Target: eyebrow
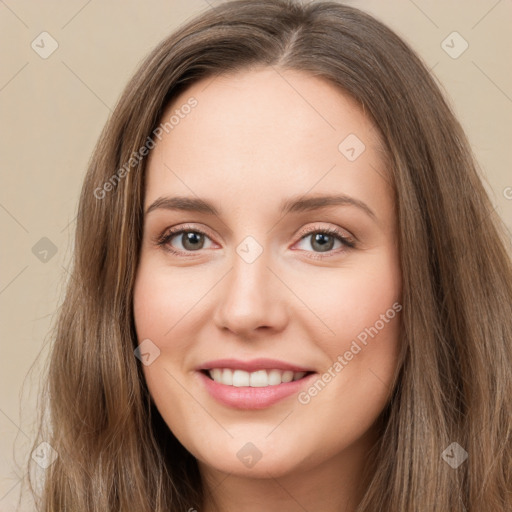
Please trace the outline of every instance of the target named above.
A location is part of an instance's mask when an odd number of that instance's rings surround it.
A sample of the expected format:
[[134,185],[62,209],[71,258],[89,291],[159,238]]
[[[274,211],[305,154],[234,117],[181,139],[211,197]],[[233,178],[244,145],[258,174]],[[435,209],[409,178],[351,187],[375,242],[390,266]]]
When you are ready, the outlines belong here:
[[[282,202],[280,210],[283,215],[290,213],[297,213],[307,211],[311,211],[332,206],[353,206],[358,208],[363,211],[374,220],[377,220],[376,216],[372,209],[362,201],[353,197],[343,194],[339,195],[297,196],[290,198]],[[220,216],[219,210],[211,203],[204,199],[184,196],[178,196],[174,197],[161,197],[157,199],[150,205],[146,211],[146,215],[155,210],[160,209],[188,211],[207,214],[211,215]]]

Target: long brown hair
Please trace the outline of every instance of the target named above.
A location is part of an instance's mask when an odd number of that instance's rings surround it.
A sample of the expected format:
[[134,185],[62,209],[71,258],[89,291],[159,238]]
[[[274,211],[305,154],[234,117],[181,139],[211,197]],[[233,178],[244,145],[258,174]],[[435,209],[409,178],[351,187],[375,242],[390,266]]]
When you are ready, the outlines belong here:
[[[403,286],[401,340],[403,350],[399,377],[383,416],[381,441],[371,461],[370,480],[358,512],[423,510],[498,512],[512,509],[512,267],[505,228],[485,192],[474,157],[462,129],[425,65],[399,37],[371,16],[340,3],[275,0],[237,0],[223,3],[187,23],[158,45],[145,60],[127,86],[100,137],[91,160],[80,198],[72,273],[56,327],[46,386],[42,391],[48,413],[33,447],[46,440],[59,455],[47,469],[38,509],[45,511],[180,511],[201,507],[206,494],[195,460],[171,433],[151,400],[138,359],[133,354],[137,345],[132,310],[133,288],[142,234],[144,181],[147,158],[139,156],[170,101],[196,80],[259,65],[298,70],[330,80],[358,102],[383,136],[395,196]],[[469,456],[456,470],[446,460],[457,448],[456,442]]]

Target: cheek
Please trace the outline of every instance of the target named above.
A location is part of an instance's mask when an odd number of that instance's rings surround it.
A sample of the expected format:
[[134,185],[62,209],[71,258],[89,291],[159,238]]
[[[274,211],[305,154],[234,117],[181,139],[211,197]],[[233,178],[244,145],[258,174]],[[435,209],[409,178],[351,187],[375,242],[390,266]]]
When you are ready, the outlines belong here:
[[[391,249],[370,255],[352,267],[348,266],[329,275],[319,274],[319,279],[315,280],[315,287],[311,287],[311,281],[300,293],[308,298],[308,306],[317,313],[323,324],[322,346],[332,360],[349,349],[353,340],[359,340],[362,347],[366,341],[377,337],[381,340],[398,338],[398,323],[397,318],[401,309],[401,275],[396,254]],[[318,333],[314,339],[318,339]]]
[[153,339],[160,348],[165,349],[166,340],[173,340],[173,349],[179,349],[179,342],[173,336],[173,332],[181,327],[181,322],[186,321],[189,313],[197,304],[208,289],[208,285],[204,280],[191,279],[189,273],[174,269],[161,268],[156,265],[149,265],[142,261],[137,276],[135,284],[133,305],[136,330],[139,340],[146,338]]
[[[330,414],[328,404],[336,403],[338,412],[334,413],[348,430],[356,432],[361,425],[369,427],[385,405],[391,391],[396,369],[399,363],[400,344],[401,277],[397,254],[392,248],[373,254],[352,268],[347,267],[319,283],[315,294],[308,294],[312,309],[319,311],[322,319],[329,329],[321,338],[315,337],[327,357],[323,370],[327,384],[316,383],[318,390],[309,388],[301,398],[301,403],[315,403],[316,411],[323,421],[329,421]],[[361,403],[366,404],[365,410],[361,409]],[[309,335],[316,336],[312,330]]]
[[[186,425],[184,420],[191,412],[189,403],[183,401],[183,389],[179,383],[182,379],[180,375],[182,365],[190,348],[190,343],[185,336],[178,335],[187,325],[187,313],[197,299],[197,293],[190,293],[191,288],[179,272],[170,273],[167,269],[160,267],[153,261],[147,263],[143,258],[137,274],[134,290],[133,309],[137,336],[139,343],[148,338],[156,346],[159,353],[150,364],[141,366],[151,396],[166,421],[175,434],[186,432]],[[193,411],[199,415],[201,411]]]

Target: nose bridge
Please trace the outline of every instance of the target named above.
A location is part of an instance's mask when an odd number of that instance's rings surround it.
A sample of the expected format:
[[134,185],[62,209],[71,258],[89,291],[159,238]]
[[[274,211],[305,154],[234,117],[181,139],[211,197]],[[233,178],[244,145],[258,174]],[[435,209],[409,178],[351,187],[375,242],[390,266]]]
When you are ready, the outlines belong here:
[[216,319],[219,326],[227,327],[234,332],[247,332],[263,326],[268,327],[279,328],[284,318],[277,281],[269,269],[271,265],[271,252],[253,237],[248,236],[236,247],[232,255],[231,270],[225,278],[217,308]]
[[269,258],[269,251],[264,249],[253,240],[243,240],[236,249],[232,262],[232,280],[231,285],[242,295],[242,299],[245,295],[252,296],[258,296],[262,299],[268,291],[269,271],[267,267],[270,263]]

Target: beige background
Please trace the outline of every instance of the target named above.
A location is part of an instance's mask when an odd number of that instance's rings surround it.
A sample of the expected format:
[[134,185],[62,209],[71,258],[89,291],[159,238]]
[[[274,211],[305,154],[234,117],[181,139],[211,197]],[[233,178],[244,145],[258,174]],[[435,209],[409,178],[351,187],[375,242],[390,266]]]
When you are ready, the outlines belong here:
[[[0,378],[0,511],[13,511],[19,494],[23,465],[33,431],[34,409],[42,360],[36,361],[37,354],[46,357],[49,331],[67,275],[65,268],[69,265],[78,195],[87,163],[98,135],[127,80],[146,54],[176,26],[215,3],[201,0],[115,1],[28,1],[0,0],[1,67],[0,72],[0,118],[2,123],[0,142],[2,185],[0,189],[0,223],[2,231],[0,278],[1,339]],[[390,26],[416,49],[441,83],[470,140],[481,166],[494,205],[512,233],[512,176],[511,169],[512,113],[511,32],[512,4],[509,0],[434,1],[418,0],[356,0],[348,3],[374,14]],[[468,49],[455,60],[442,49],[441,42],[455,30],[469,43]],[[45,30],[58,42],[58,49],[45,60],[30,47],[33,40],[41,45],[39,36]],[[42,237],[50,239],[58,251],[44,263],[31,250]],[[454,40],[454,52],[463,41]]]

